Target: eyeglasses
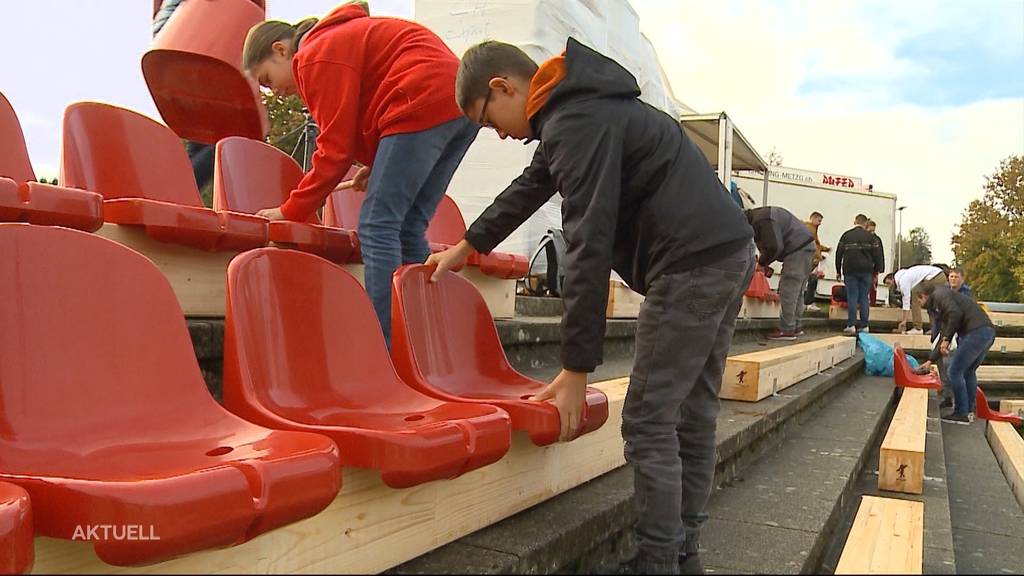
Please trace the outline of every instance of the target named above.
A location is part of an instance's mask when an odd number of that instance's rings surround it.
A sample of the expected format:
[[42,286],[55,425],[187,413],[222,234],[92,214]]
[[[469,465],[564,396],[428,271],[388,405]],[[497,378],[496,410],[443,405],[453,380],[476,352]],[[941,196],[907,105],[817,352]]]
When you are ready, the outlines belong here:
[[478,120],[479,125],[486,126],[484,120],[487,107],[492,94],[493,89],[489,86]]

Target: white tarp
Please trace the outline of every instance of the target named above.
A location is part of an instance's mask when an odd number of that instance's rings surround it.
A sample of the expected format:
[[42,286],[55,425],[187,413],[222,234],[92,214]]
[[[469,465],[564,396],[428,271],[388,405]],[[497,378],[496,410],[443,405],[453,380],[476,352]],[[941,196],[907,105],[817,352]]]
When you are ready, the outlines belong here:
[[[613,58],[635,75],[642,90],[642,99],[678,118],[679,108],[651,44],[639,31],[639,18],[627,0],[414,0],[414,19],[437,33],[459,57],[471,46],[485,40],[497,40],[515,44],[539,63],[564,51],[566,40],[570,36]],[[501,141],[493,131],[484,129],[480,134],[453,178],[448,193],[458,204],[469,225],[511,181],[521,173],[531,160],[536,144],[524,145],[514,141]],[[498,250],[530,255],[548,228],[560,228],[560,196],[556,195],[500,246]]]

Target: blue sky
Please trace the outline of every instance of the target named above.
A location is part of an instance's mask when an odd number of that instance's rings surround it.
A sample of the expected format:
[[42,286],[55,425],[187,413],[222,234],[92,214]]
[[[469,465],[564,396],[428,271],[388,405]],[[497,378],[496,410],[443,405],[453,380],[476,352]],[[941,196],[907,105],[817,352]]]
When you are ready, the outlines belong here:
[[[868,0],[819,2],[814,0],[633,0],[642,31],[651,39],[678,99],[701,112],[727,111],[762,156],[775,147],[789,166],[861,176],[880,190],[896,193],[907,206],[904,228],[925,225],[935,241],[937,256],[949,259],[948,239],[968,202],[981,194],[983,179],[1005,156],[1024,152],[1024,0],[991,0],[953,2]],[[22,121],[33,161],[40,176],[55,177],[59,158],[59,128],[62,111],[71,102],[90,99],[114,103],[157,117],[138,64],[150,41],[150,0],[0,0],[0,32],[7,48],[0,77],[0,90],[12,101]],[[328,11],[337,0],[268,0],[269,16],[292,21]],[[372,11],[381,15],[412,16],[413,0],[371,0]]]

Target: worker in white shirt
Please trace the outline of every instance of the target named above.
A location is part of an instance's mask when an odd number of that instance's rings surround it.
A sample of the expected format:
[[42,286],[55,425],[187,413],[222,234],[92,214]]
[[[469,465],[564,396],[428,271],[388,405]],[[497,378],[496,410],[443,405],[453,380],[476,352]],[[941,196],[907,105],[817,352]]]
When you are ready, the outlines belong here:
[[[933,284],[939,286],[947,284],[947,277],[941,268],[929,265],[916,265],[888,274],[884,279],[884,283],[891,289],[898,289],[902,296],[902,304],[903,314],[897,330],[901,333],[914,334],[922,334],[921,306],[917,297],[925,285]],[[912,326],[909,332],[906,328],[908,315],[912,321]]]

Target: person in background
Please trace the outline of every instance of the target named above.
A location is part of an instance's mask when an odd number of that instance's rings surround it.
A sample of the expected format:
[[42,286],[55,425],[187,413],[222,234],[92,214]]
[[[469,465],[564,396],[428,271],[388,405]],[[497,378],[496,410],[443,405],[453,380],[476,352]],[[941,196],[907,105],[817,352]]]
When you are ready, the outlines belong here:
[[818,235],[818,231],[823,219],[823,215],[816,211],[811,213],[810,218],[804,222],[814,238],[815,249],[815,253],[805,292],[804,301],[805,305],[809,305],[813,303],[815,298],[819,276],[819,264],[825,257],[824,253],[831,251],[831,248],[821,244]]
[[950,356],[950,346],[953,336],[957,335],[957,347],[951,355],[947,372],[954,398],[952,411],[942,414],[942,420],[962,423],[973,421],[976,407],[977,378],[976,372],[995,340],[996,332],[990,319],[972,298],[954,291],[944,284],[925,283],[913,293],[917,304],[933,312],[941,321],[942,329],[938,346],[934,348],[928,360],[919,369],[923,371],[928,370],[942,356]]
[[[880,254],[874,241],[874,236],[865,229],[868,219],[864,214],[858,214],[854,220],[854,226],[843,234],[836,249],[836,265],[837,278],[841,281],[845,279],[848,307],[848,321],[844,333],[853,335],[860,331],[869,332],[869,324],[870,306],[868,300],[872,275],[884,265],[879,260]],[[860,315],[858,320],[858,309]]]
[[869,219],[865,227],[866,230],[871,233],[877,245],[877,249],[879,253],[877,261],[882,263],[881,267],[874,272],[872,278],[869,296],[869,305],[874,306],[877,301],[877,292],[878,278],[884,271],[884,246],[881,239],[876,233],[876,224],[874,220]]
[[973,292],[969,285],[965,281],[965,276],[963,270],[958,267],[950,270],[948,274],[948,281],[951,289],[964,295],[974,298]]
[[[902,296],[902,305],[903,311],[902,318],[897,327],[898,333],[917,334],[923,334],[920,301],[916,294],[926,286],[932,284],[942,286],[947,284],[947,276],[940,267],[929,265],[917,265],[885,275],[884,282],[891,290],[897,287]],[[912,321],[911,329],[907,330],[908,315]]]
[[769,278],[774,274],[770,264],[780,260],[783,264],[778,290],[781,301],[781,311],[779,329],[767,337],[773,340],[794,340],[803,333],[801,327],[801,317],[805,307],[803,295],[813,264],[816,248],[813,236],[797,217],[783,207],[767,206],[744,211],[753,230],[755,243],[759,253],[758,264]]

